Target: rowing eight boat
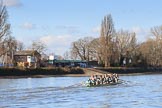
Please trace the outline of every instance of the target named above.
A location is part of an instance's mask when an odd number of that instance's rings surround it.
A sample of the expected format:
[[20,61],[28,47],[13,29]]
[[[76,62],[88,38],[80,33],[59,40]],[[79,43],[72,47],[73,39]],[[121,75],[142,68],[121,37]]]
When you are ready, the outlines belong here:
[[117,83],[111,82],[113,83],[102,84],[94,85],[90,84],[87,80],[84,84],[85,86],[90,87],[95,87],[104,86],[108,86],[120,84],[123,82],[119,80]]

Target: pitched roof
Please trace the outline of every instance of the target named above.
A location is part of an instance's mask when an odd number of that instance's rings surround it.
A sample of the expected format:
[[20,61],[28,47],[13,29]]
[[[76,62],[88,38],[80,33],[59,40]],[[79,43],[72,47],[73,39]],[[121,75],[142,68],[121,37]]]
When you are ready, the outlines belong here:
[[[71,62],[76,63],[86,63],[88,61],[80,60],[54,60],[54,63],[73,63]],[[51,61],[53,60],[48,60]]]
[[20,51],[15,52],[14,56],[15,55],[27,55],[25,56],[30,55],[37,54],[41,55],[35,50],[24,50]]

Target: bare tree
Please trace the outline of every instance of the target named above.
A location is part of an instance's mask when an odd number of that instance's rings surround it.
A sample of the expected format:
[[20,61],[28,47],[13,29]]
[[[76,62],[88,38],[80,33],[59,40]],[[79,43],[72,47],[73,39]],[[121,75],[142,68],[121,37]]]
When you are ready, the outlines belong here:
[[99,58],[100,54],[98,53],[100,53],[99,50],[100,49],[99,38],[94,38],[94,40],[93,38],[91,42],[90,40],[89,47],[89,56],[90,60],[99,60],[100,56]]
[[135,53],[137,45],[136,34],[134,33],[130,33],[127,31],[120,30],[116,35],[117,35],[117,42],[116,42],[118,49],[119,56],[119,60],[120,64],[122,63],[123,59],[126,59],[128,63],[129,58],[130,59],[134,59],[133,58],[135,55]]
[[152,65],[153,66],[155,62],[155,57],[154,53],[155,51],[154,46],[155,48],[154,43],[156,42],[152,39],[148,39],[147,41],[142,43],[139,48],[139,50],[138,48],[139,52],[143,55],[141,55],[143,59],[144,57],[144,61],[145,60],[147,65]]
[[147,65],[152,66],[162,66],[162,26],[158,26],[151,28],[150,33],[151,31],[151,38],[150,38],[145,42],[142,43],[140,47],[140,49],[139,49],[142,54],[143,58],[145,58]]
[[8,17],[8,13],[6,7],[5,5],[4,7],[2,0],[0,0],[0,58],[2,63],[4,64],[6,60],[5,59],[7,58],[8,48],[8,43],[7,38],[9,37],[11,32],[10,31],[10,25],[7,21]]
[[75,45],[74,41],[72,44],[72,48],[70,50],[70,59],[74,60],[79,59],[80,59],[80,58],[78,54],[77,50],[74,45]]
[[162,40],[162,26],[157,26],[152,28],[151,28],[150,32],[151,30],[151,33],[152,37],[156,40]]
[[150,64],[154,66],[162,66],[162,61],[161,63],[162,59],[162,26],[158,26],[151,28],[150,32],[151,31],[152,38],[152,42],[151,40],[152,44],[149,50],[151,50],[149,56],[151,56],[151,58],[152,58],[150,62],[152,62]]
[[23,50],[25,47],[23,43],[24,42],[19,41],[15,42],[17,43],[17,47],[16,50],[19,51]]
[[8,15],[8,13],[6,9],[6,6],[3,5],[2,0],[0,3],[0,39],[1,39],[5,36],[9,34],[10,33],[9,29],[10,31],[10,24],[7,23]]
[[151,28],[150,32],[151,30],[151,34],[153,38],[152,37],[153,40],[152,41],[153,45],[152,43],[153,49],[152,48],[153,54],[151,52],[150,55],[151,53],[153,57],[152,58],[152,62],[155,62],[151,64],[155,66],[162,66],[162,26],[157,26],[152,28]]
[[90,59],[90,44],[93,39],[92,37],[86,37],[82,39],[79,39],[79,40],[72,43],[71,54],[72,55],[74,56],[72,57],[78,58],[82,60],[86,60],[89,61]]
[[14,60],[13,56],[16,51],[17,47],[17,41],[14,37],[10,36],[6,39],[7,46],[6,50],[7,48],[7,54],[8,60],[7,58],[7,63],[13,64],[13,60]]
[[66,60],[70,59],[70,52],[66,51],[64,54],[64,59]]
[[31,45],[32,50],[35,50],[38,51],[41,55],[47,48],[46,44],[40,41],[33,41],[32,46]]
[[113,21],[111,15],[107,15],[109,16],[105,16],[102,22],[101,26],[100,39],[101,51],[103,62],[104,60],[105,67],[109,67],[110,65],[111,58],[112,54],[113,41],[115,34],[114,36],[115,31]]
[[5,40],[9,35],[10,37],[10,24],[7,23],[8,15],[8,13],[6,9],[6,6],[3,5],[2,1],[0,1],[0,57],[4,55],[6,52],[6,50],[5,45],[6,47],[5,42],[6,42]]

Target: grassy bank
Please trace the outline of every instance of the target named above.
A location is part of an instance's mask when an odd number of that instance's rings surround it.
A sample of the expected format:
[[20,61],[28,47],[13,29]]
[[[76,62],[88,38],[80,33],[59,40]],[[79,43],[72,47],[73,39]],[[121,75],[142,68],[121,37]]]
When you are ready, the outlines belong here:
[[148,72],[153,73],[162,73],[162,68],[158,68],[148,67],[138,67],[134,68],[120,67],[115,67],[113,68],[97,68],[97,69],[107,72],[121,74],[126,74],[141,73],[150,73]]
[[0,68],[0,76],[25,76],[40,75],[59,75],[74,74],[84,74],[84,71],[80,68],[65,68],[57,67],[55,68],[46,68],[30,69],[26,69],[10,68]]

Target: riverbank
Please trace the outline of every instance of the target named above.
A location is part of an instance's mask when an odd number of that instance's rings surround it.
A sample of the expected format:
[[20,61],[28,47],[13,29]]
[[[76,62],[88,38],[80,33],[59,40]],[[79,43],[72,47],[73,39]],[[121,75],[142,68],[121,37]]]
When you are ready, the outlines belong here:
[[96,69],[101,71],[113,73],[122,74],[138,74],[153,73],[162,73],[162,68],[158,67],[159,68],[155,67],[111,67],[109,68],[96,68]]
[[89,76],[88,77],[94,74],[103,74],[112,73],[116,73],[120,75],[118,76],[126,76],[139,75],[154,74],[162,74],[162,68],[149,68],[141,67],[135,68],[119,67],[103,68],[99,67],[101,68],[85,68],[83,69],[84,73],[85,74],[73,74],[59,75],[55,75],[55,77],[85,77]]
[[28,69],[26,70],[22,69],[24,70],[20,69],[0,69],[0,78],[37,78],[52,77],[88,77],[94,74],[103,74],[99,72],[96,72],[92,70],[85,68],[78,68],[68,69],[68,73],[67,71],[67,67],[66,69],[62,68],[57,69],[53,68],[48,68],[50,69]]
[[162,74],[162,68],[132,68],[120,67],[102,68],[70,68],[56,67],[54,68],[46,68],[30,69],[26,69],[8,68],[0,68],[0,78],[26,78],[30,77],[34,78],[51,77],[88,77],[94,74],[99,74],[116,73],[120,75],[135,75],[152,74]]
[[58,67],[55,67],[51,68],[45,68],[31,69],[25,68],[27,69],[11,68],[0,68],[0,78],[13,78],[17,77],[15,78],[20,77],[39,77],[54,76],[59,75],[59,76],[63,75],[76,74],[84,74],[84,73],[83,69],[79,68],[71,68],[65,67],[67,68]]

